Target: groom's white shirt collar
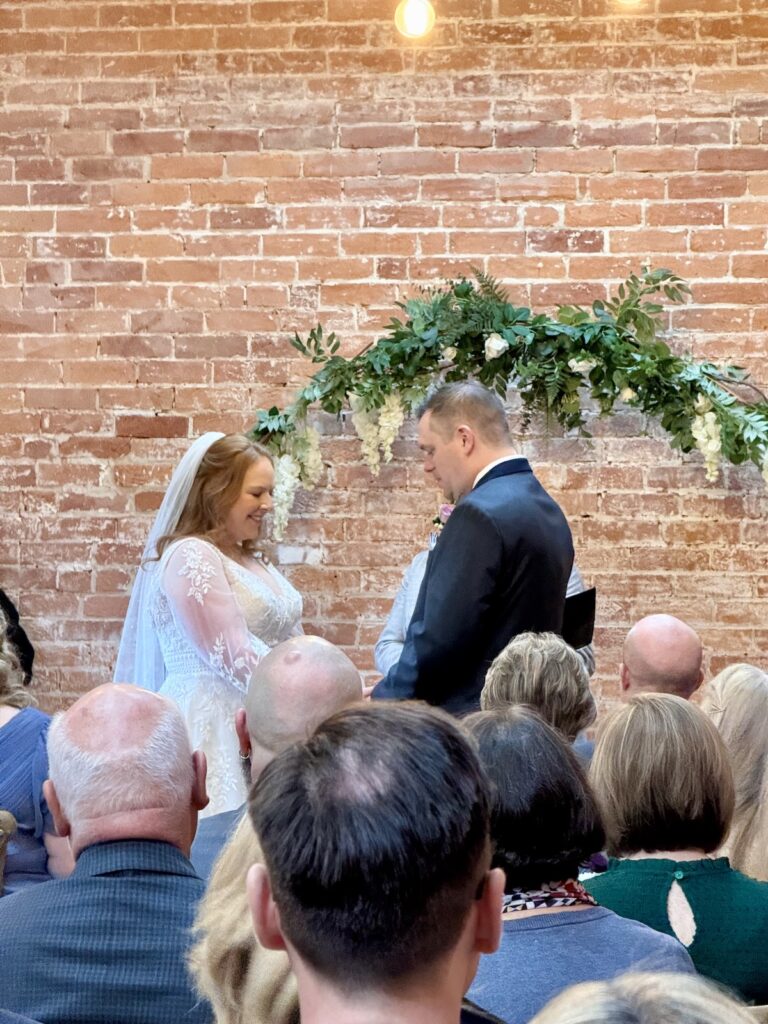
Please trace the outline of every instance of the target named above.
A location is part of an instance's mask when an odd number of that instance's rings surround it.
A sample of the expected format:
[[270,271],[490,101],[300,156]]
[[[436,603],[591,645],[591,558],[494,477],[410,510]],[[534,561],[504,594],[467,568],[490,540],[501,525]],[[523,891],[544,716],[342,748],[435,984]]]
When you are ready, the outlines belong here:
[[472,486],[472,489],[477,486],[481,479],[494,468],[499,465],[506,462],[516,460],[524,460],[526,456],[518,455],[511,456],[505,456],[493,461],[483,468],[477,475]]

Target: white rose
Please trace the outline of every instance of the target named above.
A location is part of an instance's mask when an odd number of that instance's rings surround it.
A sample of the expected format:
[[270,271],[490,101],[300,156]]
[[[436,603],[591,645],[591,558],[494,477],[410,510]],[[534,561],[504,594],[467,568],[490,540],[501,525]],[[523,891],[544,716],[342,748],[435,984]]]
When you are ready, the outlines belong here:
[[580,360],[573,358],[568,361],[568,366],[573,372],[584,373],[588,373],[597,365],[596,361],[589,359],[582,359]]
[[637,393],[630,387],[624,387],[620,393],[620,399],[625,402],[629,402],[637,398]]
[[509,343],[497,333],[492,333],[485,339],[485,357],[486,361],[497,358],[503,354],[509,347]]
[[457,352],[456,348],[453,346],[447,346],[443,351],[443,357],[452,363],[455,359]]
[[712,404],[708,397],[699,394],[694,404],[695,413],[702,414],[706,413],[712,409]]

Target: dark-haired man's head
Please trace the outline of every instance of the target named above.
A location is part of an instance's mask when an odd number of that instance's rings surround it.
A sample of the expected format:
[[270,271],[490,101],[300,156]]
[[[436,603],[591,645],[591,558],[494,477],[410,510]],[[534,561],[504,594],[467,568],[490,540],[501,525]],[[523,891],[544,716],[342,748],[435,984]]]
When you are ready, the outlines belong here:
[[254,864],[249,874],[249,894],[258,936],[265,946],[288,949],[301,987],[319,984],[354,998],[367,991],[401,992],[435,977],[448,964],[451,969],[444,986],[455,988],[456,1006],[473,975],[479,953],[496,949],[500,925],[501,872],[490,872],[488,785],[471,745],[451,717],[417,704],[373,704],[350,708],[326,720],[311,738],[282,752],[264,770],[254,786],[248,806],[265,857],[265,868]]
[[477,744],[480,759],[491,785],[491,835],[494,848],[493,865],[505,869],[507,890],[537,888],[542,884],[577,878],[580,863],[603,848],[605,837],[595,800],[585,779],[581,765],[570,744],[532,709],[519,704],[476,713],[464,719],[463,724]]
[[464,381],[444,385],[429,395],[419,409],[419,446],[423,453],[425,474],[442,488],[444,495],[449,502],[455,503],[472,488],[477,474],[495,460],[516,454],[511,441],[505,410],[499,396],[475,381]]

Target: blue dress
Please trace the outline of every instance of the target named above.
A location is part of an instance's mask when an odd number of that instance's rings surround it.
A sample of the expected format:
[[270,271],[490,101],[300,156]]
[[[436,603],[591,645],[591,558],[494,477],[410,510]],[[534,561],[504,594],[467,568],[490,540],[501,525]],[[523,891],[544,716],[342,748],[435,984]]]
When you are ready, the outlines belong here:
[[27,706],[0,728],[0,808],[11,812],[17,820],[18,830],[9,843],[4,878],[4,896],[35,883],[49,880],[50,876],[47,871],[47,854],[43,839],[44,832],[56,833],[41,787],[48,774],[46,743],[50,717],[34,708]]

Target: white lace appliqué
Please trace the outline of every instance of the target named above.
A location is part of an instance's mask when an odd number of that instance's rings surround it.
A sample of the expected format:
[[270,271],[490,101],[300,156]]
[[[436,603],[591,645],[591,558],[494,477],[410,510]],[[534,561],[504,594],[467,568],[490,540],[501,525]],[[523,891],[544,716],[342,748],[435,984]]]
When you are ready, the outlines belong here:
[[196,545],[186,544],[184,550],[184,564],[177,574],[189,579],[189,585],[188,596],[193,598],[199,605],[203,605],[205,596],[210,588],[210,581],[216,574],[216,567],[204,557],[203,553]]

